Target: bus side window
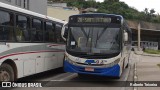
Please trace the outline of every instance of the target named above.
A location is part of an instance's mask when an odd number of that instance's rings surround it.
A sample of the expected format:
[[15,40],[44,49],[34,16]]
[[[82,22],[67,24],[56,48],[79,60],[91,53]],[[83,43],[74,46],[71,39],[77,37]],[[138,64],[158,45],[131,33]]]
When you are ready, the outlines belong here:
[[26,17],[21,15],[17,15],[16,18],[16,37],[18,41],[29,41],[30,39],[28,27],[29,27],[28,22],[29,19]]
[[13,30],[14,30],[13,27],[14,23],[13,25],[14,21],[14,15],[5,11],[1,11],[0,9],[0,40],[5,41],[15,41]]
[[32,21],[32,25],[31,36],[31,40],[34,41],[39,41],[37,42],[43,41],[43,32],[42,25],[42,21],[38,19],[33,19]]
[[64,43],[65,42],[61,36],[61,34],[62,26],[64,25],[56,24],[56,39],[57,43]]
[[45,30],[44,35],[45,33],[44,37],[45,35],[45,42],[55,42],[55,25],[51,22],[46,22],[45,25]]

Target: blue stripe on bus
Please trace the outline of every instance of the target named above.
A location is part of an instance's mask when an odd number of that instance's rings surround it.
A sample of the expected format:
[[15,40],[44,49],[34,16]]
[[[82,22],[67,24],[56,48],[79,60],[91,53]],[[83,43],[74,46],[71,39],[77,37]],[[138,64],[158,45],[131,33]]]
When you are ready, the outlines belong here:
[[73,65],[66,61],[64,63],[64,71],[67,72],[77,73],[86,74],[90,74],[104,76],[119,77],[120,75],[120,66],[118,64],[112,67],[104,68],[94,68],[94,72],[85,71],[85,67],[77,66]]

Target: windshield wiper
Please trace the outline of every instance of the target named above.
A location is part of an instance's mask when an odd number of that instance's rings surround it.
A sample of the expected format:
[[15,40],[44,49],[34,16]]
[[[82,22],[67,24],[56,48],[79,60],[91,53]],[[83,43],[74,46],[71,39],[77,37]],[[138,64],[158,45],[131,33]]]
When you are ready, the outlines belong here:
[[81,27],[82,32],[83,32],[87,39],[86,46],[87,46],[89,40],[90,28],[88,33],[87,35],[83,27]]
[[99,32],[100,31],[98,31],[96,39],[95,48],[97,47],[98,38]]
[[100,38],[104,33],[110,24],[108,24],[103,30],[100,34],[97,39],[99,40]]
[[85,31],[83,27],[81,27],[81,29],[85,36],[86,38],[88,36]]
[[104,33],[110,24],[108,24],[103,30],[100,34],[100,36],[99,34],[98,36],[99,32],[98,30],[97,36],[96,43],[95,42],[95,47],[97,47],[97,43],[100,38]]

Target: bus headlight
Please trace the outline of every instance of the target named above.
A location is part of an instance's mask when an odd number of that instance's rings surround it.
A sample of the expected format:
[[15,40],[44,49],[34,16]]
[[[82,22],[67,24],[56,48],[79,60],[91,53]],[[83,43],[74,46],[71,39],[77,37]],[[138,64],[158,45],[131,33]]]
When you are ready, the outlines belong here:
[[116,60],[111,63],[105,65],[105,67],[111,67],[118,64],[120,62],[120,58]]

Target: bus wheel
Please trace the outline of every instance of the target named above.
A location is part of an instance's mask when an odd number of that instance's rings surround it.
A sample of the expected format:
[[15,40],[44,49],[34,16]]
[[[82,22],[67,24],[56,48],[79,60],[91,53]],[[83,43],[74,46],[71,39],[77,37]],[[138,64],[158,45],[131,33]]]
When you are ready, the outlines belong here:
[[129,63],[127,63],[126,68],[130,67],[129,66]]
[[1,65],[0,68],[0,81],[14,81],[14,74],[13,69],[9,64],[5,64],[5,63]]
[[129,66],[129,59],[128,57],[128,62],[125,68],[128,68]]

